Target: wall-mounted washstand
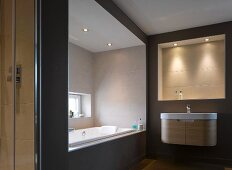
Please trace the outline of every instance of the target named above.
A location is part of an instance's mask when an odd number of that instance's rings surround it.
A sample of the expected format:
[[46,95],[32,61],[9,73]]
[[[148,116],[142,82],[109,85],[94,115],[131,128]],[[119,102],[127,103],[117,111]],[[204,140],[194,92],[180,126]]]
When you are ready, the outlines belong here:
[[160,117],[161,119],[161,136],[162,142],[170,144],[192,145],[201,146],[215,146],[217,142],[217,113],[161,113]]

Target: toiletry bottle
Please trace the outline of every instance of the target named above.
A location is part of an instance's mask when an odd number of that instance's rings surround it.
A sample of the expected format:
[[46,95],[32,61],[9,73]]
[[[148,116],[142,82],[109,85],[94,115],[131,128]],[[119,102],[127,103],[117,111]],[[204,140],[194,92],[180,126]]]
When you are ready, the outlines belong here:
[[141,119],[141,117],[138,122],[138,130],[143,130],[143,125]]
[[182,100],[183,98],[183,94],[181,90],[179,93],[179,100]]
[[132,125],[132,129],[137,129],[138,128],[137,123],[135,120],[134,123]]

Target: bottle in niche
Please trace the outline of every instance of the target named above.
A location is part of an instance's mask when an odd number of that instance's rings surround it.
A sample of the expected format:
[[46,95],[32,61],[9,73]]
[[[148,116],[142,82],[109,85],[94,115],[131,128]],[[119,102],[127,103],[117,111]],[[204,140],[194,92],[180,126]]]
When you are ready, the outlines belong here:
[[179,100],[183,100],[183,92],[181,90],[179,93]]

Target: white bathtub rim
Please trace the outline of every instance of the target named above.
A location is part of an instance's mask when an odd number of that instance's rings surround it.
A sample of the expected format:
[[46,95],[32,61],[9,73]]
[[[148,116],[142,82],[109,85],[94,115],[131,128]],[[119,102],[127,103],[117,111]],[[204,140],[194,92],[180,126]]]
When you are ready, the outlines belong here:
[[68,148],[69,152],[70,152],[78,150],[92,146],[107,142],[108,142],[121,138],[128,136],[130,136],[136,134],[141,133],[146,131],[146,129],[142,129],[144,130],[137,130],[130,132],[125,133],[117,135],[114,135],[114,136],[101,139],[90,142],[87,142],[80,145],[73,146],[69,146],[69,150]]
[[[123,131],[115,133],[105,134],[101,134],[104,136],[101,136],[93,138],[83,140],[74,142],[70,144],[69,142],[69,147],[73,147],[81,145],[86,143],[93,142],[99,140],[106,139],[104,138],[109,138],[115,136],[117,136],[123,134],[132,132],[136,131],[135,129],[127,128],[117,128],[117,130],[126,130],[124,131]],[[95,127],[93,128],[81,129],[81,131],[88,131],[88,129],[100,128],[102,127]],[[103,127],[107,127],[107,126],[101,126]],[[109,127],[111,126],[108,126],[108,128]],[[69,132],[72,133],[74,132]],[[113,127],[112,125],[111,127]]]

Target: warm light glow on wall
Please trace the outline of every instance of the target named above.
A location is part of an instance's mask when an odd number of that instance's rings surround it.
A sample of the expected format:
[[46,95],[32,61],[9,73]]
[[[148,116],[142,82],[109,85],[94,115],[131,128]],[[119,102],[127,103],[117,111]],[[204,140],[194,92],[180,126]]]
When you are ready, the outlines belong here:
[[214,62],[216,62],[215,58],[214,49],[213,51],[213,46],[210,44],[204,44],[204,50],[202,58],[199,64],[200,64],[200,68],[203,69],[215,68],[218,65]]
[[183,68],[183,62],[180,56],[175,56],[171,64],[171,70],[177,71],[181,71]]
[[203,57],[203,59],[201,63],[201,66],[207,68],[216,66],[215,65],[215,61],[211,55],[209,54],[205,54]]

